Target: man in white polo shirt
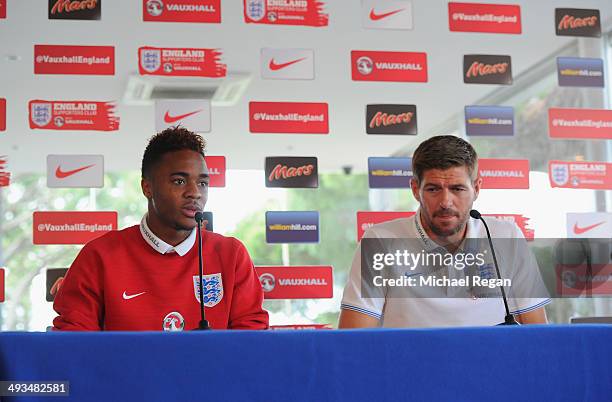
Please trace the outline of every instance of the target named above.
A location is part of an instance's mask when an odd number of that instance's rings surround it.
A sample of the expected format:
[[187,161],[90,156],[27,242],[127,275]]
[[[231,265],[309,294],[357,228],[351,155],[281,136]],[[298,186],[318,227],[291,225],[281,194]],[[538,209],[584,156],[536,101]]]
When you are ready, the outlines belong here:
[[[477,154],[470,144],[456,136],[435,136],[420,144],[413,156],[413,170],[412,191],[420,206],[416,215],[375,225],[366,232],[356,252],[342,300],[339,328],[396,327],[486,326],[502,323],[506,314],[503,301],[500,297],[479,297],[481,288],[477,286],[454,287],[449,281],[462,281],[469,270],[457,269],[457,263],[445,264],[433,269],[422,264],[405,270],[402,275],[415,283],[422,278],[433,275],[448,281],[442,287],[412,286],[390,286],[389,282],[372,289],[372,278],[385,270],[380,268],[362,267],[362,247],[375,241],[388,243],[392,240],[369,240],[374,239],[400,239],[411,254],[435,253],[455,256],[468,251],[472,244],[481,244],[479,240],[465,241],[469,239],[487,239],[485,228],[481,221],[469,217],[470,210],[479,193],[481,181],[477,176]],[[504,239],[497,253],[502,277],[509,279],[512,284],[510,293],[507,288],[509,309],[519,323],[547,323],[544,304],[549,303],[534,257],[529,251],[521,232],[514,224],[490,218],[485,218],[494,239]],[[488,270],[488,278],[497,279],[491,258],[486,256],[479,275]],[[380,285],[382,275],[375,284]],[[398,269],[397,262],[392,268]]]

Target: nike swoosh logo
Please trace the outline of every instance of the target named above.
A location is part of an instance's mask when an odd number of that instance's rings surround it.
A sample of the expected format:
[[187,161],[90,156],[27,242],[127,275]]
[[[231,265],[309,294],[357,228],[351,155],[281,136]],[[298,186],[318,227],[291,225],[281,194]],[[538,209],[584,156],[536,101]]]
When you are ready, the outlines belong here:
[[124,291],[123,295],[123,299],[125,300],[129,300],[142,295],[146,293],[147,292],[136,293],[138,294],[129,295]]
[[403,7],[402,9],[400,9],[381,14],[377,14],[374,9],[371,9],[369,16],[371,20],[376,21],[383,19],[398,13],[405,10]]
[[56,167],[55,176],[60,179],[68,177],[73,175],[77,173],[95,166],[95,164],[91,164],[93,165],[88,165],[83,167],[72,170],[66,171],[61,170],[61,166]]
[[170,114],[167,110],[164,116],[164,122],[169,123],[173,123],[180,120],[184,119],[198,113],[202,111],[202,109],[180,115],[172,116]]
[[306,59],[306,56],[302,58],[298,59],[284,63],[276,64],[273,58],[270,60],[269,65],[270,70],[275,71],[282,69],[302,61]]
[[577,223],[574,224],[573,230],[576,235],[580,235],[605,223],[605,221],[598,223],[584,227],[579,227]]

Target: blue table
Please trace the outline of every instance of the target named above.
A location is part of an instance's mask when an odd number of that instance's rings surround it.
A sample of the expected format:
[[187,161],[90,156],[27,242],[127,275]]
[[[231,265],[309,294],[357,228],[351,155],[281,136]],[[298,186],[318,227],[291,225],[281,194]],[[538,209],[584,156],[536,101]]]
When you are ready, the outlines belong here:
[[0,333],[0,380],[70,380],[70,397],[20,397],[5,400],[79,401],[358,401],[612,401],[612,326],[596,325],[544,326],[410,330],[297,331],[218,331],[199,333]]

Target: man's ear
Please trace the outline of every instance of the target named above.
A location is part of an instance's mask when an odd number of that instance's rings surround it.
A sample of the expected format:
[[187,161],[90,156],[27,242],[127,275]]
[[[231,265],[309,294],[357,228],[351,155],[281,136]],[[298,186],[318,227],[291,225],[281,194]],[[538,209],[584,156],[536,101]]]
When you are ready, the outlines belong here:
[[420,203],[420,196],[419,189],[419,185],[416,179],[413,177],[410,182],[413,195],[418,202]]
[[143,178],[141,180],[141,187],[143,194],[147,199],[151,199],[152,197],[152,193],[151,182],[149,179]]
[[482,179],[483,178],[479,177],[474,181],[474,191],[475,195],[474,200],[475,200],[478,198],[479,192],[481,188],[482,183]]

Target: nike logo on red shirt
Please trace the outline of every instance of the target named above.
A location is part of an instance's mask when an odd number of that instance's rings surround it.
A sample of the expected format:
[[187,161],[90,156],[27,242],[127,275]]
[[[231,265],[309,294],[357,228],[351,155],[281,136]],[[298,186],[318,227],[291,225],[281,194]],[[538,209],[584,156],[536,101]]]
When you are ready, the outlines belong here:
[[202,109],[184,114],[173,116],[169,115],[171,114],[167,110],[164,116],[164,122],[169,123],[173,123],[177,121],[181,120],[198,113],[202,111]]
[[591,225],[583,227],[579,227],[577,223],[574,224],[573,230],[576,235],[580,235],[605,223],[605,221]]
[[91,164],[93,165],[88,165],[83,167],[72,170],[66,171],[62,171],[60,166],[57,167],[55,172],[55,176],[60,179],[68,177],[73,175],[77,173],[95,166],[95,164]]
[[377,21],[388,17],[398,13],[405,10],[403,7],[402,9],[400,9],[381,14],[377,14],[374,9],[371,9],[369,16],[372,21]]
[[297,63],[306,59],[306,56],[302,58],[298,59],[284,63],[277,64],[273,59],[270,60],[269,65],[270,70],[275,71],[285,68],[289,66]]
[[126,300],[128,300],[137,297],[146,293],[147,292],[143,292],[131,295],[128,295],[126,291],[124,291],[123,295],[123,299]]

